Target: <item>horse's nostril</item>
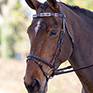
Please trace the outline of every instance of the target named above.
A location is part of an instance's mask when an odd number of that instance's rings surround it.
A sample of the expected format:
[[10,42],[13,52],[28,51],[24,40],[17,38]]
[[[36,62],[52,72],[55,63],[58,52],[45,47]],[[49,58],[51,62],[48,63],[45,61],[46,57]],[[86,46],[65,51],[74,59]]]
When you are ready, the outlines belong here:
[[35,91],[39,90],[40,86],[40,83],[38,79],[33,79],[33,82],[32,80],[31,85],[34,90]]
[[29,84],[26,84],[25,80],[24,83],[28,91],[38,91],[41,85],[38,79],[34,78],[32,82],[28,85]]

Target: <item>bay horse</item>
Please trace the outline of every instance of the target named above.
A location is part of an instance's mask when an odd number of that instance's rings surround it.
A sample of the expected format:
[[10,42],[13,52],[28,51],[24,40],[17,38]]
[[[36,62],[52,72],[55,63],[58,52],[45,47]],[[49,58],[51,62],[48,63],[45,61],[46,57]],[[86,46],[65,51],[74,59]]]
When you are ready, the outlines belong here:
[[83,89],[82,93],[93,93],[93,12],[90,11],[85,9],[80,8],[76,6],[72,6],[65,4],[61,2],[57,2],[56,0],[48,0],[44,3],[43,4],[36,0],[26,0],[26,1],[30,8],[36,10],[36,14],[34,16],[33,14],[33,19],[32,23],[28,28],[27,32],[29,36],[31,46],[30,53],[27,57],[27,64],[26,73],[24,79],[24,84],[28,91],[28,93],[46,93],[47,91],[47,83],[49,79],[55,75],[61,74],[64,73],[64,69],[60,69],[60,71],[58,68],[60,65],[61,64],[67,60],[70,62],[71,66],[70,66],[66,68],[65,69],[73,67],[74,70],[81,82],[83,87]]

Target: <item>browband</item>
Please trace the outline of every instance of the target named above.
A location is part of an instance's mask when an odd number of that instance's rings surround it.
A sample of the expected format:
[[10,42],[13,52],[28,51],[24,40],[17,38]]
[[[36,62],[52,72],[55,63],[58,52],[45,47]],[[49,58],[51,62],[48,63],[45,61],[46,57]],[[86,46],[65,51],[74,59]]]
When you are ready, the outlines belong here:
[[42,17],[60,17],[64,18],[66,16],[61,14],[55,13],[38,13],[34,15],[33,14],[33,18]]

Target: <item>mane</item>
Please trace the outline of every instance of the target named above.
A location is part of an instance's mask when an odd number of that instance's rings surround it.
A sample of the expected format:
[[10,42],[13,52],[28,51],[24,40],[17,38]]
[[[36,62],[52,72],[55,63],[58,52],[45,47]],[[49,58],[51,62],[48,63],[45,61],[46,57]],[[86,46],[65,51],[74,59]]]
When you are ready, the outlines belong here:
[[77,6],[71,6],[67,4],[61,2],[59,3],[63,4],[75,12],[76,12],[76,11],[81,13],[87,16],[88,17],[92,18],[93,20],[93,12],[89,10],[82,8],[81,8]]

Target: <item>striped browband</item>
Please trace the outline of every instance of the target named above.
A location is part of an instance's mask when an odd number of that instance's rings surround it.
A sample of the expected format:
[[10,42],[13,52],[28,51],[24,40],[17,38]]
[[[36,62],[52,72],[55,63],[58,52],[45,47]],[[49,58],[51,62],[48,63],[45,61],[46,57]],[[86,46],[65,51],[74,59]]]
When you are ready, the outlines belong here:
[[34,15],[33,14],[33,18],[42,17],[60,17],[64,18],[65,16],[61,14],[55,13],[38,13]]

